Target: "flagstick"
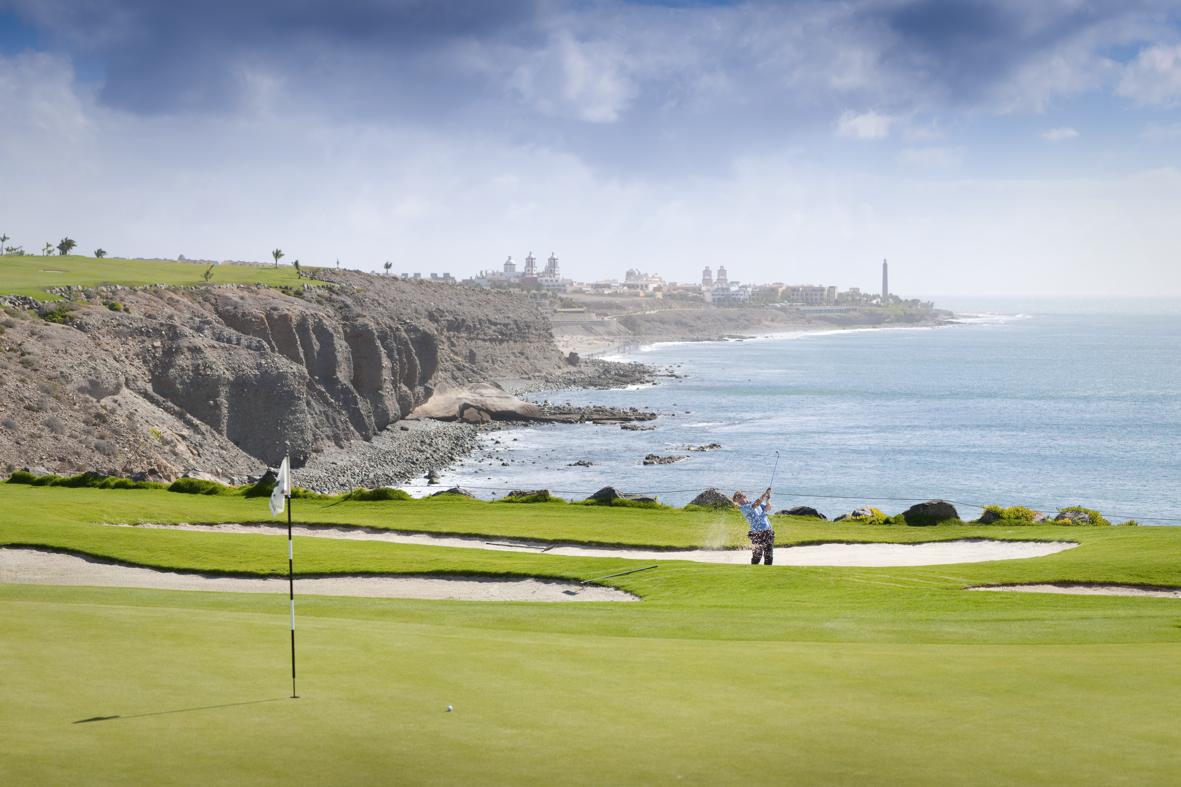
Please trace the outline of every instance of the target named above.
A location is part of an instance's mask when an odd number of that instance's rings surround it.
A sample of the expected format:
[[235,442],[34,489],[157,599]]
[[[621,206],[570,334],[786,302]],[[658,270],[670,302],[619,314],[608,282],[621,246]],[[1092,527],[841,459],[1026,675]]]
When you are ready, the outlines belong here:
[[[286,498],[289,544],[289,587],[291,622],[291,642],[293,698],[298,698],[296,691],[295,635],[294,595],[293,574],[293,554],[291,508],[291,496],[287,493]],[[289,476],[290,472],[288,468],[288,477],[286,486],[290,487]]]

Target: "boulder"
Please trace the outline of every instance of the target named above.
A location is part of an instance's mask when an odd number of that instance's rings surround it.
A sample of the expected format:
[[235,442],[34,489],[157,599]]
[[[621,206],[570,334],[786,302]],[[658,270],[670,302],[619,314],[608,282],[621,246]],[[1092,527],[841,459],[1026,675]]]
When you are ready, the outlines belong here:
[[636,431],[652,431],[658,428],[654,426],[645,426],[637,424],[625,423],[620,425],[621,430]]
[[440,491],[432,494],[431,497],[436,497],[444,495],[459,495],[475,499],[476,496],[471,492],[461,487],[456,486],[449,489]]
[[606,501],[617,499],[631,500],[641,502],[657,502],[654,497],[636,493],[624,493],[612,486],[608,486],[599,490],[586,499],[591,500]]
[[226,482],[222,478],[211,474],[194,470],[191,470],[184,473],[181,477],[210,482],[223,484]]
[[716,450],[720,449],[722,446],[716,443],[712,443],[696,446],[691,445],[687,447],[687,450],[695,452],[700,452]]
[[923,517],[935,520],[960,519],[958,513],[952,504],[943,500],[931,500],[913,506],[904,512],[904,517]]
[[778,511],[775,515],[787,515],[801,517],[810,517],[822,520],[827,521],[827,517],[814,508],[806,506],[797,506],[790,509]]
[[586,460],[578,460],[578,461],[571,463],[567,465],[572,467],[576,466],[583,467],[590,467],[594,464]]
[[1090,515],[1086,512],[1082,511],[1061,511],[1053,519],[1057,522],[1070,521],[1076,524],[1088,525],[1092,524]]
[[1046,523],[1048,520],[1045,514],[1039,513],[1035,513],[1034,517],[1032,521],[1035,524]]
[[714,488],[710,488],[701,493],[690,502],[690,505],[712,507],[733,508],[737,507],[732,498]]
[[836,522],[848,520],[853,518],[851,514],[847,513],[836,516],[832,521]]
[[549,489],[516,489],[508,493],[505,497],[518,497],[543,496],[548,498],[553,496]]
[[683,456],[673,456],[661,457],[654,454],[648,454],[640,463],[644,465],[662,465],[675,463],[688,458]]
[[427,418],[446,421],[462,420],[471,423],[484,423],[492,420],[503,421],[549,421],[537,405],[517,399],[493,381],[464,386],[436,389],[428,400],[414,409],[407,418],[412,419]]
[[854,510],[851,514],[851,518],[873,518],[874,513],[869,506],[863,506]]
[[993,511],[985,510],[980,517],[979,520],[982,524],[989,524],[996,521],[999,521],[1002,517]]
[[41,476],[50,475],[51,473],[48,469],[39,466],[23,467],[23,472],[29,473],[35,476]]
[[465,423],[480,424],[490,423],[492,419],[490,414],[486,411],[477,407],[465,403],[460,405],[458,416],[458,420]]
[[440,474],[437,470],[433,469],[427,473],[427,477],[428,485],[433,485],[438,484],[441,478]]

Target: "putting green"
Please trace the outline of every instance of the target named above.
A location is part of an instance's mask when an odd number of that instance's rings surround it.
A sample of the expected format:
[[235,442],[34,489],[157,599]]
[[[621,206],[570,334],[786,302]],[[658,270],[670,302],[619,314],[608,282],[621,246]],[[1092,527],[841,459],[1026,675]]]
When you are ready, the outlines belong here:
[[[963,592],[964,586],[1005,582],[1093,581],[1181,586],[1176,559],[1181,532],[1171,528],[838,526],[786,520],[776,526],[782,543],[846,540],[907,542],[973,537],[1076,541],[1079,547],[1038,559],[909,568],[782,568],[667,562],[660,569],[609,581],[645,601],[567,605],[305,597],[297,599],[300,700],[290,700],[287,600],[284,596],[0,584],[0,653],[5,687],[0,764],[5,784],[597,784],[725,783],[812,784],[1169,784],[1180,770],[1181,609],[1176,599]],[[1,487],[0,542],[72,550],[143,565],[263,575],[287,570],[283,537],[103,527],[102,521],[265,521],[265,501],[134,491]],[[690,513],[464,501],[360,504],[297,501],[297,519],[420,530],[664,546],[700,545],[740,523]],[[590,577],[634,567],[636,561],[539,555],[307,538],[296,542],[296,568],[309,573],[392,572]]]

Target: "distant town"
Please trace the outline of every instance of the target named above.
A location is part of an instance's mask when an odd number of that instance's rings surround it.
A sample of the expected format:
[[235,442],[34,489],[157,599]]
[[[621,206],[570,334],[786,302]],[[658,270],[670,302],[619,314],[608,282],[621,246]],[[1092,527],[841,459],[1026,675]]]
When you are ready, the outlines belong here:
[[[720,307],[736,307],[756,305],[793,304],[805,307],[810,311],[843,311],[849,307],[888,306],[911,308],[932,308],[934,304],[916,299],[904,299],[888,291],[888,262],[882,262],[882,288],[880,292],[863,292],[856,286],[840,292],[836,285],[771,283],[753,284],[731,279],[725,266],[718,266],[715,272],[707,265],[698,282],[667,281],[657,274],[634,269],[627,270],[622,281],[613,278],[584,282],[562,277],[558,258],[552,252],[541,269],[531,251],[520,268],[511,255],[498,269],[481,270],[476,276],[459,280],[446,273],[430,273],[427,280],[464,286],[515,290],[539,294],[591,294],[683,300],[698,300]],[[422,273],[401,273],[401,278],[411,280],[423,279]]]

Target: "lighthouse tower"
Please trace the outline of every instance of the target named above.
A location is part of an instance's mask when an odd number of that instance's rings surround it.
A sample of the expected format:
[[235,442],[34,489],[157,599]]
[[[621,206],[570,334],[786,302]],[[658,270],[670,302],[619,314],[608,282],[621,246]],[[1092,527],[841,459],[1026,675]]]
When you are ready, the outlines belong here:
[[888,265],[886,260],[884,258],[882,268],[882,299],[884,303],[887,300],[889,295],[888,276]]

